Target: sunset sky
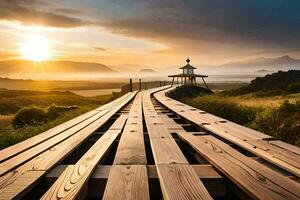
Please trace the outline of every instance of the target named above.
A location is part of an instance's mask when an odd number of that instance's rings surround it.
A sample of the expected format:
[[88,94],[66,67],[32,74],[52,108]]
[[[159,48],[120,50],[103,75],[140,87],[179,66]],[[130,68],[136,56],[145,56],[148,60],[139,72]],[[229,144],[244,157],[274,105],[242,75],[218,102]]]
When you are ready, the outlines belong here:
[[[150,66],[165,66],[183,63],[187,56],[192,57],[194,63],[209,64],[220,64],[225,62],[264,56],[270,57],[275,56],[288,55],[298,58],[300,57],[300,0],[294,0],[144,0],[34,0],[0,0],[0,60],[19,59],[88,61],[112,65],[136,64]],[[40,48],[39,57],[35,57],[35,48],[40,41],[45,45]]]

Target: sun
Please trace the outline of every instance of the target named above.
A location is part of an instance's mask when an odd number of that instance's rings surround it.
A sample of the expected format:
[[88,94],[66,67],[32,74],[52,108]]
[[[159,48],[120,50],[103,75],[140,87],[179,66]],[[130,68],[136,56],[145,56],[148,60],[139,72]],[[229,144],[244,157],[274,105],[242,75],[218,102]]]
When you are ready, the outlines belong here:
[[36,35],[32,35],[34,36],[27,37],[20,46],[20,51],[24,59],[30,60],[33,61],[38,61],[38,62],[50,59],[51,57],[50,43],[48,39],[42,36]]

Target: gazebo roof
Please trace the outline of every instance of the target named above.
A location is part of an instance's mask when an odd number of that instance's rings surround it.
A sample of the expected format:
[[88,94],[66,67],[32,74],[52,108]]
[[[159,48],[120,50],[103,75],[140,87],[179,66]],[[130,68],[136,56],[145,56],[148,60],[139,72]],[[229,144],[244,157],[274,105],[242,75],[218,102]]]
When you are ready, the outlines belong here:
[[192,74],[186,74],[180,73],[182,74],[170,75],[167,77],[209,77],[206,75]]
[[188,57],[186,61],[188,63],[184,66],[179,68],[180,69],[197,69],[197,68],[190,65],[189,62],[190,64],[190,60]]
[[188,64],[184,66],[179,68],[180,69],[197,69],[197,68],[192,66],[189,64]]

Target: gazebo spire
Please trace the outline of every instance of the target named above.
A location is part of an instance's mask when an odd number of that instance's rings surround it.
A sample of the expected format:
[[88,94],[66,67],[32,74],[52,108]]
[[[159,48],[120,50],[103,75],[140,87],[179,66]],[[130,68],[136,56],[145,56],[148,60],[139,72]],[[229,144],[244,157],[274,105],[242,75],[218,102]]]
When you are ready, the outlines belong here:
[[186,61],[188,65],[190,62],[189,56]]

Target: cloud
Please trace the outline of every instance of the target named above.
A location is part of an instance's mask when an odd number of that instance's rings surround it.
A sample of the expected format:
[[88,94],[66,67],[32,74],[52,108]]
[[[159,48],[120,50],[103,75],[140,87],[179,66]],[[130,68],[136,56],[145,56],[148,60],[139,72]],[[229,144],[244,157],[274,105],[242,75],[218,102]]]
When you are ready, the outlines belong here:
[[[138,11],[137,15],[114,16],[103,21],[102,25],[107,27],[116,33],[132,36],[146,38],[167,43],[169,46],[179,48],[181,50],[200,49],[210,51],[214,50],[226,53],[226,48],[235,52],[239,49],[254,51],[274,51],[274,49],[279,49],[285,52],[298,48],[300,44],[300,1],[268,0],[253,0],[249,1],[241,0],[229,0],[225,1],[213,0],[167,0],[163,1],[155,0],[148,0],[144,2],[144,7]],[[128,3],[134,3],[137,1],[131,0],[127,0]],[[129,13],[134,13],[134,10],[128,10]]]
[[[55,27],[70,28],[91,25],[105,27],[113,33],[134,37],[138,37],[165,44],[168,48],[162,53],[178,53],[199,54],[203,55],[208,54],[246,54],[255,54],[280,52],[284,53],[299,50],[300,40],[300,1],[294,0],[228,0],[224,1],[216,0],[121,0],[83,1],[80,4],[76,1],[67,3],[57,0],[48,1],[44,0],[0,0],[0,19],[7,20],[16,20],[26,24],[37,24]],[[84,16],[93,20],[91,21],[81,17],[84,12]],[[97,50],[103,51],[101,47]]]
[[[24,24],[35,25],[41,25],[54,27],[69,28],[83,26],[92,24],[91,22],[85,21],[79,18],[69,16],[35,9],[41,5],[46,5],[42,1],[32,0],[25,1],[17,0],[5,0],[0,2],[0,19],[5,20],[12,20],[19,21]],[[68,9],[67,13],[70,13],[70,9]]]

